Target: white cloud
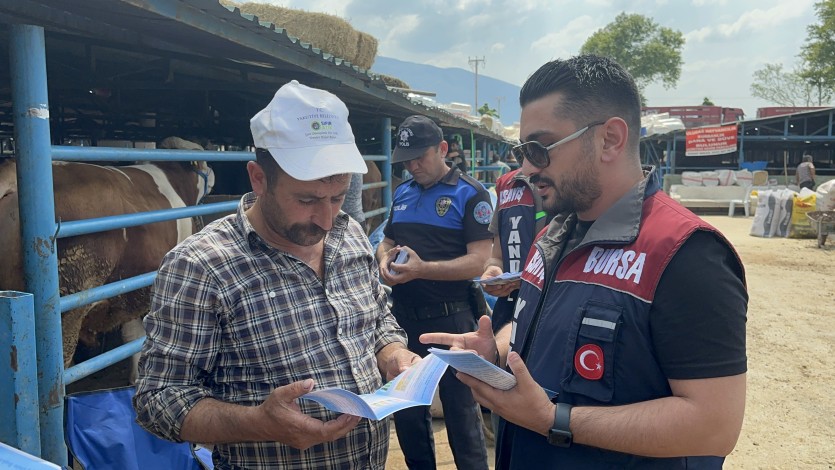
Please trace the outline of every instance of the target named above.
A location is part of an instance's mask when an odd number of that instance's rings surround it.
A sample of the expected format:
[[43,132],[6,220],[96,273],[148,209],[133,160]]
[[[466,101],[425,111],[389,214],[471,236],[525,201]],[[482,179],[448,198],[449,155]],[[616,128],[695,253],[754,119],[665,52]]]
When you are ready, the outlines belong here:
[[[797,0],[790,2],[781,2],[771,8],[765,9],[759,8],[745,12],[734,22],[707,26],[685,33],[685,39],[689,42],[700,42],[715,38],[724,39],[731,38],[747,32],[771,30],[786,22],[802,16],[808,11],[812,4],[812,0]],[[709,0],[694,0],[703,2]]]
[[498,42],[499,43],[495,43],[490,46],[490,52],[493,53],[497,53],[505,50],[505,46],[506,47],[504,43]]
[[457,0],[453,3],[452,8],[457,11],[461,12],[470,10],[472,8],[480,6],[483,7],[489,7],[491,2],[488,0]]
[[713,72],[727,70],[732,66],[737,65],[742,62],[749,60],[749,58],[743,57],[724,57],[720,58],[712,58],[685,62],[682,67],[682,76],[684,77],[698,73],[707,72]]
[[386,36],[378,39],[378,54],[387,56],[396,57],[399,55],[400,43],[399,37],[407,35],[413,32],[420,26],[421,22],[420,17],[414,14],[400,16],[396,20],[397,28],[390,28],[391,20],[383,18],[375,19],[374,23],[378,25],[381,31],[386,31]]
[[[466,30],[478,30],[481,28],[489,28],[495,24],[495,15],[484,11],[483,13],[474,15],[469,15],[461,21],[461,26]],[[489,31],[486,29],[482,29],[482,31]]]
[[562,3],[551,0],[524,0],[512,1],[507,5],[517,12],[527,12],[536,10],[541,11],[550,9],[556,3]]
[[723,6],[727,4],[729,0],[693,0],[692,3],[693,5],[698,7],[705,6]]
[[572,20],[566,25],[533,41],[530,46],[531,51],[542,52],[549,51],[553,54],[548,58],[565,57],[575,55],[590,34],[598,29],[602,27],[602,25],[597,24],[591,16],[583,15]]

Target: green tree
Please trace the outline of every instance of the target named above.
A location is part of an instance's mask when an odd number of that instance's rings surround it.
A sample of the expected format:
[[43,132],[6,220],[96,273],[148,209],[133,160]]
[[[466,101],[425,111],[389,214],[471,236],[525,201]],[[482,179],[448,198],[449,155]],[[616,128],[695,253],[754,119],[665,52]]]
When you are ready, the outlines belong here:
[[674,87],[680,77],[682,63],[681,50],[685,42],[682,32],[659,26],[653,19],[639,14],[629,14],[622,12],[610,23],[590,36],[581,48],[581,54],[593,54],[610,57],[631,73],[641,93],[651,83],[660,81],[666,89]]
[[754,72],[750,91],[752,95],[780,106],[812,106],[829,99],[829,92],[821,94],[821,89],[815,86],[802,75],[803,65],[795,72],[784,71],[782,64],[767,64],[762,68]]
[[496,109],[490,108],[489,104],[485,102],[482,106],[477,109],[477,111],[481,116],[486,115],[492,116],[498,118],[500,117]]
[[705,97],[704,96],[702,105],[705,106],[715,106],[715,105],[709,97]]
[[815,9],[820,22],[816,24],[812,24],[807,27],[807,37],[806,42],[802,48],[800,56],[805,62],[799,74],[811,86],[817,88],[818,104],[822,104],[830,98],[835,87],[835,34],[835,0],[824,0],[815,3]]

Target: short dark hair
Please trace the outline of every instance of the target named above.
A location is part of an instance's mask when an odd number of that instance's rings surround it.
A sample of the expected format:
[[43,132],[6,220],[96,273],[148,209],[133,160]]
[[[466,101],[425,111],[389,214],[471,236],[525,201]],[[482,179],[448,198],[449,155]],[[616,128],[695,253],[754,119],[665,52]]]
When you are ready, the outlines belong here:
[[272,190],[277,184],[280,175],[284,174],[283,171],[267,149],[256,148],[256,163],[261,167],[265,174],[268,187]]
[[[256,163],[261,167],[265,174],[269,191],[271,192],[277,185],[280,178],[289,174],[283,170],[267,149],[256,148]],[[329,182],[335,179],[340,180],[346,178],[350,179],[351,173],[345,173],[343,174],[335,174],[319,179],[319,181]]]
[[629,128],[629,144],[636,150],[640,136],[641,99],[640,94],[632,77],[623,67],[610,58],[593,55],[579,55],[566,60],[558,59],[544,64],[527,79],[520,92],[520,106],[524,108],[529,103],[554,93],[560,93],[563,97],[562,104],[553,112],[558,116],[567,118],[580,125],[617,116],[625,120]]

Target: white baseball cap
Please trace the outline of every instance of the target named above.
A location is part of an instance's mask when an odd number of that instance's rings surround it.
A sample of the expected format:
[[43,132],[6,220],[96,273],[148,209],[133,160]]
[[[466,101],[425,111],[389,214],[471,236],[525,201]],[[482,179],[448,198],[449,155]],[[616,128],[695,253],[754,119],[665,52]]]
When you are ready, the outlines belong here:
[[348,118],[348,108],[338,97],[327,91],[308,87],[294,80],[280,87],[266,108],[258,112],[250,121],[251,132],[256,147],[268,150],[280,167],[294,179],[305,181],[316,180],[337,174],[352,173],[366,174],[367,170],[364,160],[357,147]]

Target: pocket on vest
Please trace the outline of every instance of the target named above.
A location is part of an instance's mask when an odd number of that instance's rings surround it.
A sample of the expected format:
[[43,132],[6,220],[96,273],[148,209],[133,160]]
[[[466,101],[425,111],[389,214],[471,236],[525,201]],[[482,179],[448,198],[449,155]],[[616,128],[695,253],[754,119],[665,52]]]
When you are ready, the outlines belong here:
[[623,309],[619,306],[589,300],[580,310],[568,339],[568,349],[573,354],[566,358],[569,373],[562,383],[562,389],[568,393],[583,395],[600,402],[610,402],[614,393],[614,365],[616,361],[618,336],[622,322]]

